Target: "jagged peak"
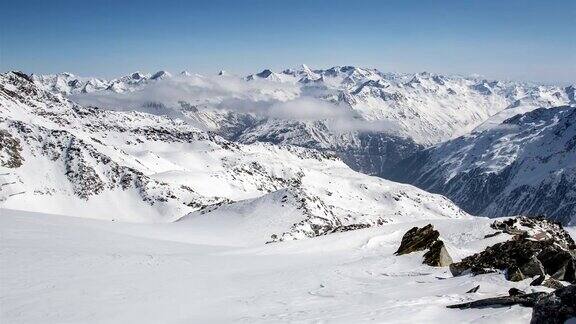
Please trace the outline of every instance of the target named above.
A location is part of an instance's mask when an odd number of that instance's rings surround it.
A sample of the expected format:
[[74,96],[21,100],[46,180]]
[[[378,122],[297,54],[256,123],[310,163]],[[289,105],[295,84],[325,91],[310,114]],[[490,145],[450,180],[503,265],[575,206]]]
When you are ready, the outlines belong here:
[[161,70],[152,75],[149,79],[158,80],[169,78],[172,76],[169,72],[162,70]]
[[274,73],[269,69],[266,69],[261,72],[256,74],[256,76],[260,77],[261,78],[267,78]]
[[135,71],[129,75],[129,78],[133,79],[138,80],[146,78],[146,76],[139,71]]

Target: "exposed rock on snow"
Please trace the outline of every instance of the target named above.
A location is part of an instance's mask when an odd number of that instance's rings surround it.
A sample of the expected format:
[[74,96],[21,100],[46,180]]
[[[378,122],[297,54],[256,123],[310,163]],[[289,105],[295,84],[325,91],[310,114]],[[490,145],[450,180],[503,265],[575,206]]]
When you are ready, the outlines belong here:
[[442,267],[449,266],[453,261],[446,248],[442,240],[438,240],[430,246],[429,251],[424,254],[424,258],[423,263],[432,266],[438,267]]
[[397,255],[401,255],[410,253],[418,251],[422,251],[430,248],[437,240],[439,236],[439,232],[432,227],[431,223],[421,228],[414,227],[404,234],[399,249],[394,253]]
[[[498,228],[502,228],[515,234],[521,232],[510,240],[487,247],[484,251],[465,258],[461,261],[450,265],[450,270],[455,277],[469,272],[476,274],[483,272],[487,269],[496,269],[505,271],[507,280],[520,281],[526,278],[537,276],[549,275],[556,279],[576,283],[576,255],[569,234],[563,230],[561,226],[542,219],[534,220],[521,218],[517,220],[496,221],[492,226]],[[518,230],[517,224],[529,225],[534,232]],[[559,236],[546,236],[542,234],[543,229],[558,232]],[[566,245],[567,241],[571,243]]]
[[559,281],[553,278],[547,278],[542,284],[542,286],[547,287],[553,289],[559,289],[564,287],[564,285]]
[[477,286],[467,291],[466,293],[474,293],[478,292],[479,288],[480,290],[480,285],[477,285]]
[[423,263],[431,266],[440,267],[447,266],[453,262],[449,254],[444,245],[443,241],[438,239],[440,235],[438,231],[433,229],[433,225],[429,224],[421,228],[414,227],[404,234],[402,238],[401,245],[395,253],[397,255],[401,255],[419,251],[428,250],[423,257]]
[[22,148],[20,144],[19,140],[11,136],[7,131],[0,129],[0,166],[11,168],[16,168],[22,165],[23,161],[23,158],[21,154]]
[[519,305],[527,307],[534,307],[539,299],[547,295],[547,293],[543,292],[536,292],[537,293],[511,295],[500,297],[487,298],[465,303],[447,306],[449,308],[465,309],[474,308],[497,307],[506,307],[514,305]]
[[552,240],[566,249],[575,249],[576,245],[570,234],[566,231],[560,223],[548,220],[542,217],[533,218],[522,216],[518,217],[515,217],[504,220],[497,220],[492,223],[491,227],[502,231],[505,233],[512,235],[517,235],[525,237],[529,237],[534,240]]
[[466,303],[448,306],[448,308],[468,309],[469,308],[502,307],[508,307],[514,305],[519,305],[533,308],[531,324],[563,324],[566,320],[576,317],[576,285],[572,285],[555,290],[549,294],[541,292],[526,294],[518,291],[508,296],[483,299]]

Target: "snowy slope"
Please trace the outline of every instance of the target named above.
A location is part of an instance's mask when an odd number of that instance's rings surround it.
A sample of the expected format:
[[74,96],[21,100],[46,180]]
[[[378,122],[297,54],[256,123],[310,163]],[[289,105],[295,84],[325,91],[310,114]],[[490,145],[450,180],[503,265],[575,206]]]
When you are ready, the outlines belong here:
[[489,125],[470,134],[438,145],[419,153],[399,163],[395,172],[397,180],[414,184],[424,189],[446,195],[470,213],[489,216],[500,216],[521,214],[528,215],[543,215],[567,223],[574,223],[576,211],[576,108],[566,106],[548,109],[541,108],[509,118],[498,124]]
[[[199,216],[233,218],[271,217],[262,212],[247,215],[240,211],[248,205],[255,210],[275,210],[273,226],[257,235],[261,241],[296,239],[327,234],[349,225],[373,226],[389,222],[399,222],[425,218],[454,218],[469,217],[443,196],[429,194],[416,188],[357,173],[332,155],[304,148],[257,143],[246,145],[230,142],[212,133],[195,128],[183,120],[133,111],[112,111],[80,106],[57,94],[39,89],[26,75],[10,72],[0,77],[0,98],[2,137],[1,173],[4,184],[0,197],[5,208],[133,222],[165,222],[177,220],[191,212],[197,212],[185,218],[181,222],[193,221]],[[291,197],[288,202],[278,195],[280,191]]]
[[[0,321],[4,323],[136,323],[310,322],[359,323],[369,322],[406,323],[530,323],[531,309],[518,306],[469,310],[446,309],[446,305],[501,295],[508,295],[508,289],[515,287],[529,292],[548,288],[529,286],[531,279],[518,282],[507,281],[500,273],[453,277],[447,268],[430,267],[422,264],[422,252],[399,256],[393,255],[404,233],[413,226],[423,226],[430,221],[387,224],[380,227],[334,234],[313,239],[262,245],[259,241],[240,244],[223,226],[187,226],[181,222],[166,224],[133,224],[101,221],[0,209],[0,263],[4,266],[1,275]],[[449,252],[457,260],[510,237],[506,234],[484,240],[484,235],[493,232],[486,218],[430,220],[440,232]],[[481,285],[477,293],[465,293],[477,285]]]

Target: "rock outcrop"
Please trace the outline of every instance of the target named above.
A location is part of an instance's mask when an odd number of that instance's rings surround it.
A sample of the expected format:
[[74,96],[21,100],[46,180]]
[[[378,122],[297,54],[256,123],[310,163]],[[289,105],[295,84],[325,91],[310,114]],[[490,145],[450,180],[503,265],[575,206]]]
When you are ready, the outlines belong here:
[[453,261],[445,247],[444,242],[438,239],[440,235],[438,231],[434,229],[432,225],[429,224],[421,228],[414,227],[404,234],[399,249],[394,253],[397,255],[401,255],[419,251],[428,250],[424,255],[423,264],[438,267],[449,266]]
[[431,266],[440,267],[448,266],[454,262],[445,247],[444,242],[440,240],[438,240],[433,243],[428,252],[425,253],[423,263]]
[[455,277],[466,273],[480,274],[495,269],[504,271],[508,280],[517,281],[532,277],[539,276],[536,281],[542,283],[541,276],[548,275],[557,280],[567,281],[572,283],[576,282],[576,253],[573,240],[560,224],[552,222],[542,218],[534,219],[521,217],[502,221],[495,221],[491,227],[515,236],[511,240],[493,245],[481,252],[465,258],[461,261],[450,265],[450,270]]
[[394,253],[397,255],[401,255],[410,253],[418,251],[422,251],[428,249],[436,242],[439,237],[439,232],[432,227],[431,223],[421,228],[414,227],[404,234],[399,249]]
[[520,239],[516,240],[511,240],[488,247],[484,251],[465,258],[461,261],[450,265],[450,270],[453,275],[458,276],[470,272],[474,274],[484,273],[486,270],[495,269],[505,271],[507,279],[513,281],[519,281],[529,277],[537,276],[547,274],[556,279],[570,282],[574,282],[576,278],[575,267],[576,261],[572,251],[564,250],[552,240],[542,241],[534,241],[527,239]]

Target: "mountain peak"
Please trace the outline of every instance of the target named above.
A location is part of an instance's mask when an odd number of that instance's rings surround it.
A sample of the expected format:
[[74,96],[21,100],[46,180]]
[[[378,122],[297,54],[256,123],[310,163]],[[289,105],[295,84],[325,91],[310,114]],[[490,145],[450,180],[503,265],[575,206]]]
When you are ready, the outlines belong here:
[[144,77],[146,76],[141,73],[142,72],[137,71],[133,73],[130,76],[131,79],[138,80],[146,78]]
[[269,69],[266,69],[261,72],[255,75],[261,78],[267,78],[274,73]]
[[172,76],[169,72],[162,70],[161,70],[152,75],[150,79],[156,80],[160,80],[164,79],[169,78]]

